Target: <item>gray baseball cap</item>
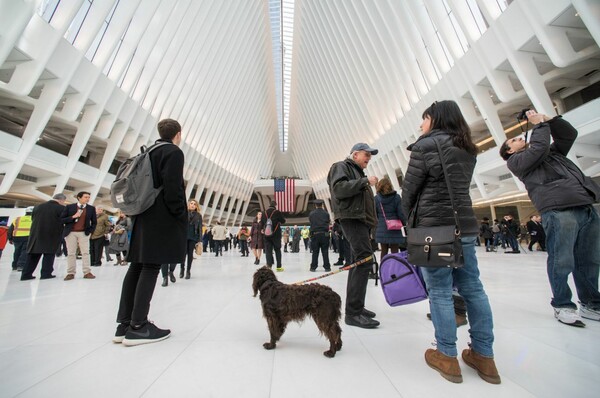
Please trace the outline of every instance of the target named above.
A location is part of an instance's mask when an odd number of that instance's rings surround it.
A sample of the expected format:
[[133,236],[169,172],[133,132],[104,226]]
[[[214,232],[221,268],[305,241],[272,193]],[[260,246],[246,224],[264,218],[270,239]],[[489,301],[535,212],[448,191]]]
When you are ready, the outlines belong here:
[[356,143],[352,148],[350,152],[351,153],[352,153],[356,151],[365,151],[370,153],[375,156],[378,152],[378,150],[370,147],[368,144],[364,143]]

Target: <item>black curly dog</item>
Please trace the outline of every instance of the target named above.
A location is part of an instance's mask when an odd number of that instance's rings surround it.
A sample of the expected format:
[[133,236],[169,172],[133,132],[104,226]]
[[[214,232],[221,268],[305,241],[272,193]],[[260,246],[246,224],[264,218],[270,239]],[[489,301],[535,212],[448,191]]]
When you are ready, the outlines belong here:
[[270,334],[270,341],[263,344],[264,348],[269,350],[276,348],[276,343],[281,338],[289,321],[302,321],[307,315],[312,317],[321,333],[327,337],[330,342],[330,349],[324,352],[325,356],[331,358],[342,348],[341,331],[339,323],[341,315],[341,297],[329,287],[315,283],[304,285],[288,285],[278,281],[272,270],[267,267],[262,267],[255,272],[253,279],[253,289],[255,298],[259,292],[264,316],[267,321]]

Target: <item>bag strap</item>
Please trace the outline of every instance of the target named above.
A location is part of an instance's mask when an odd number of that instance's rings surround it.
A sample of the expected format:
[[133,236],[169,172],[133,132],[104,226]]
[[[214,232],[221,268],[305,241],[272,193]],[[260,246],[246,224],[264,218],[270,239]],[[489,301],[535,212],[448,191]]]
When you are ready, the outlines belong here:
[[[274,209],[271,214],[271,216],[268,216],[267,210],[266,212],[265,210],[265,215],[267,216],[267,220],[272,218],[273,215],[276,210],[277,209]],[[273,229],[273,233],[275,233],[275,232],[279,226],[279,223],[277,223]]]
[[441,147],[438,141],[434,138],[438,151],[440,158],[445,179],[448,189],[452,207],[453,212],[457,230],[457,234],[461,235],[460,234],[461,228],[460,230],[460,225],[459,221],[457,208],[456,206],[452,188],[447,170],[446,164],[443,157]]
[[384,219],[387,223],[387,218],[385,214],[384,209],[380,200],[380,205]]

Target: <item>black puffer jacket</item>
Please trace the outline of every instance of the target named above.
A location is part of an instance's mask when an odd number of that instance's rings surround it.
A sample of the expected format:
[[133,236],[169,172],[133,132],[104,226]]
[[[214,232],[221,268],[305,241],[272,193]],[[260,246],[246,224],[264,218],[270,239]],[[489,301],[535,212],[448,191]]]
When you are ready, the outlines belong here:
[[473,236],[479,233],[478,223],[473,210],[469,190],[476,161],[476,157],[459,148],[454,146],[450,135],[443,131],[435,130],[422,136],[407,149],[412,151],[409,164],[405,174],[402,191],[402,208],[405,215],[409,215],[408,227],[413,227],[414,211],[416,206],[416,226],[432,226],[455,225],[451,202],[435,140],[440,144],[448,171],[458,211],[460,227],[463,236]]

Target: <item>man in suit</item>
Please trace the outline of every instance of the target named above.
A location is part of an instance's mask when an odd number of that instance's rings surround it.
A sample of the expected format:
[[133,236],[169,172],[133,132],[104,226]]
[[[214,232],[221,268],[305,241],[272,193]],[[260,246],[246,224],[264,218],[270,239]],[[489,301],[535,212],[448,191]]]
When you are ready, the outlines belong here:
[[77,194],[77,202],[66,206],[61,216],[65,220],[64,233],[68,253],[67,258],[67,274],[64,280],[67,281],[74,279],[76,271],[76,259],[77,247],[79,247],[82,256],[84,279],[95,279],[95,277],[91,272],[90,249],[90,241],[89,236],[95,230],[97,223],[96,209],[92,206],[88,204],[91,193],[83,191]]
[[65,221],[61,217],[64,210],[64,204],[66,197],[64,194],[60,193],[53,196],[53,198],[47,202],[37,206],[33,209],[31,229],[27,247],[27,260],[21,275],[21,281],[36,279],[32,274],[36,269],[40,259],[43,255],[41,274],[40,279],[50,279],[56,277],[52,274],[54,270],[54,263],[55,253],[61,243]]
[[535,215],[530,217],[530,221],[527,222],[526,226],[528,231],[531,238],[528,249],[532,251],[534,243],[538,243],[542,251],[545,251],[545,234],[542,226],[540,221],[541,217]]
[[177,147],[181,142],[181,126],[177,121],[170,119],[163,119],[157,125],[160,138],[156,143],[166,143],[155,149],[149,154],[152,170],[152,175],[155,187],[163,187],[152,206],[142,213],[134,216],[128,259],[131,263],[123,282],[117,318],[118,324],[113,342],[131,346],[162,341],[170,336],[170,330],[159,328],[149,321],[147,317],[161,264],[183,263],[186,255],[187,244],[188,212],[183,179],[184,153]]

